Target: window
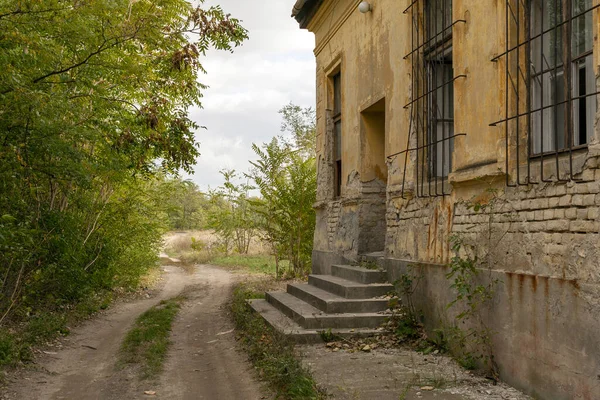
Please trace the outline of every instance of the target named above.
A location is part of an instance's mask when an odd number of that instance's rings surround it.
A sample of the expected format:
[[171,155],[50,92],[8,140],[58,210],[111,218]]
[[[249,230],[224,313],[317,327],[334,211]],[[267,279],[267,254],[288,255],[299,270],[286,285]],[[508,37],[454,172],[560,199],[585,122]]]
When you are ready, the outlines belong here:
[[596,92],[592,53],[593,43],[592,13],[591,12],[592,0],[530,0],[530,15],[533,40],[530,49],[532,125],[532,138],[531,155],[560,151],[587,144],[591,139],[596,108],[596,97],[590,95]]
[[445,196],[449,194],[451,188],[446,181],[449,174],[452,170],[452,159],[455,137],[466,133],[454,133],[454,80],[467,77],[463,74],[454,76],[453,61],[452,32],[454,24],[467,22],[463,19],[452,20],[453,0],[412,0],[404,12],[411,15],[412,32],[410,37],[411,51],[403,58],[411,60],[411,101],[404,107],[410,110],[410,120],[407,149],[387,157],[391,159],[400,155],[405,155],[402,191],[403,198],[407,181],[407,169],[409,157],[416,161],[414,192],[419,197]]
[[427,141],[428,145],[427,152],[429,164],[429,179],[446,178],[451,170],[451,158],[453,150],[453,141],[454,129],[453,73],[452,54],[452,30],[447,28],[452,25],[452,0],[447,0],[426,0],[425,16],[427,36],[427,45],[425,49],[427,96]]
[[593,10],[600,6],[596,0],[504,0],[505,10],[505,51],[491,61],[499,62],[506,75],[503,90],[505,95],[504,118],[490,125],[494,126],[502,124],[504,129],[506,155],[505,159],[506,179],[508,187],[542,182],[574,180],[574,150],[585,147],[591,141],[596,112],[597,94],[593,65]]
[[332,77],[333,95],[333,110],[334,136],[333,140],[334,144],[333,156],[334,162],[334,193],[335,197],[341,197],[342,173],[342,103],[341,96],[342,92],[341,85],[341,73],[339,72]]

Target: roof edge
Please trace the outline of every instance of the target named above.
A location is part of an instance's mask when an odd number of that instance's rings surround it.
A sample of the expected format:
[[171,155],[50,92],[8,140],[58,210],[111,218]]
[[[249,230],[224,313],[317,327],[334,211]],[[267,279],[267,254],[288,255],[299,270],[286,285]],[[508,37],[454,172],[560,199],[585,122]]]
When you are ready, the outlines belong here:
[[292,17],[296,19],[302,29],[306,29],[319,7],[323,2],[323,0],[297,0],[292,10]]

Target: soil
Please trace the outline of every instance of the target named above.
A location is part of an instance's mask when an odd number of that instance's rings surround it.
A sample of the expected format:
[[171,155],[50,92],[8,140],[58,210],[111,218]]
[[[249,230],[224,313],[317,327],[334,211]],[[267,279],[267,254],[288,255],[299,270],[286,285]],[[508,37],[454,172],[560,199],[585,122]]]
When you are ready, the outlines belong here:
[[[238,351],[232,324],[226,308],[233,285],[240,280],[249,278],[212,265],[186,266],[176,260],[167,258],[161,283],[140,298],[116,304],[112,309],[73,329],[71,334],[39,352],[34,364],[11,373],[6,387],[0,387],[0,400],[40,399],[93,400],[158,399],[252,400],[273,398],[259,382],[244,353]],[[440,354],[423,355],[410,349],[396,348],[375,348],[366,352],[351,346],[330,346],[320,344],[297,347],[304,363],[314,374],[315,380],[333,399],[424,400],[531,400],[527,396],[503,384],[495,385],[462,369],[451,359]],[[186,300],[174,323],[171,336],[172,344],[161,376],[154,380],[140,381],[136,368],[119,366],[117,362],[120,345],[137,316],[161,301],[184,293]]]
[[[148,294],[145,298],[117,305],[108,311],[72,330],[72,334],[40,353],[33,366],[10,374],[8,385],[0,393],[1,400],[34,399],[118,400],[125,399],[262,399],[269,398],[255,377],[245,355],[237,350],[232,325],[225,309],[233,284],[242,277],[213,266],[198,266],[191,268],[180,268],[176,262],[164,266],[163,281],[153,295]],[[150,381],[139,381],[137,369],[118,367],[117,360],[119,349],[125,335],[139,315],[162,300],[178,296],[183,292],[187,298],[174,324],[171,338],[173,342],[160,379]]]

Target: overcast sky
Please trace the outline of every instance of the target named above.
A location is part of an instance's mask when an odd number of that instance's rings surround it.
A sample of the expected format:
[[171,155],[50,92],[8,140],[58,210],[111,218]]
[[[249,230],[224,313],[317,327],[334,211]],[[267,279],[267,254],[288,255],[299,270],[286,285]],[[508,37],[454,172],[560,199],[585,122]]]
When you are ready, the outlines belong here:
[[198,184],[202,190],[220,185],[222,181],[219,170],[223,168],[233,168],[240,171],[247,171],[249,159],[254,159],[250,144],[266,142],[279,133],[281,120],[278,110],[291,101],[298,105],[315,107],[315,63],[312,51],[314,47],[314,35],[304,30],[300,30],[296,21],[290,17],[294,0],[207,0],[205,6],[220,4],[224,11],[241,20],[244,27],[249,30],[249,39],[232,53],[211,51],[202,62],[208,73],[200,78],[201,82],[211,87],[204,92],[203,109],[194,109],[191,114],[196,123],[208,129],[198,131],[197,139],[200,143],[200,153],[194,175],[186,177]]

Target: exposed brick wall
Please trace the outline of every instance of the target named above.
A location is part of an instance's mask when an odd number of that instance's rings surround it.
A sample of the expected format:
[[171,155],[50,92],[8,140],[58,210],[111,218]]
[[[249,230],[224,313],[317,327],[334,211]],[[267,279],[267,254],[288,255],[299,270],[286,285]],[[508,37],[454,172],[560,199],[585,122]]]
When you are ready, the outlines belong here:
[[[598,265],[600,258],[600,172],[596,158],[590,158],[576,181],[547,183],[505,188],[497,193],[494,205],[483,211],[476,212],[454,196],[443,198],[422,198],[402,199],[398,197],[388,199],[387,222],[388,231],[387,250],[390,256],[428,262],[446,263],[451,256],[448,242],[452,234],[459,234],[470,244],[492,253],[492,267],[497,270],[516,271],[539,275],[581,280],[587,282],[600,282],[600,269]],[[485,196],[486,186],[482,183],[480,192],[484,203],[490,199]],[[488,238],[488,231],[492,232]]]
[[342,209],[340,200],[331,202],[328,206],[327,221],[327,226],[328,240],[329,248],[334,248],[335,239],[338,229],[340,218],[341,209]]

